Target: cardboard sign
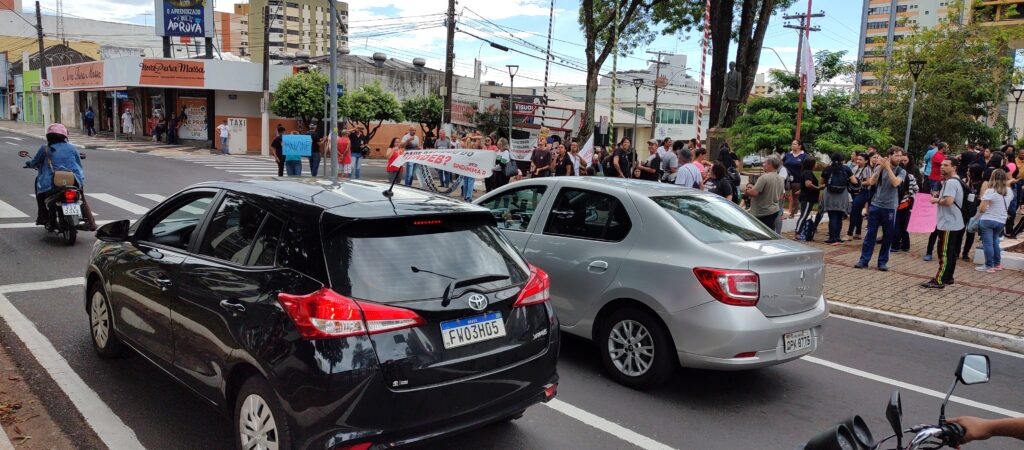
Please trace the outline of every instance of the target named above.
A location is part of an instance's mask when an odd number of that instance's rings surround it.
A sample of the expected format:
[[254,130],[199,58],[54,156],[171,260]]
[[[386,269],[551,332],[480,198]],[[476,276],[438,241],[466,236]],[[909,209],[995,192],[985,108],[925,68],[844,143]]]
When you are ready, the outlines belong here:
[[450,150],[433,149],[435,150],[407,150],[395,159],[390,166],[401,167],[407,162],[419,164],[449,172],[478,179],[487,178],[492,174],[497,155],[497,151],[489,150],[474,150],[470,149]]
[[312,139],[310,135],[284,135],[282,138],[282,152],[284,156],[310,156],[312,152]]
[[931,195],[928,193],[919,193],[915,195],[914,207],[911,212],[911,217],[908,226],[908,231],[912,233],[930,233],[935,229],[937,218],[937,205],[930,203]]
[[537,145],[537,137],[533,137],[528,139],[512,139],[510,142],[510,151],[512,159],[518,161],[530,161],[532,158],[532,154]]

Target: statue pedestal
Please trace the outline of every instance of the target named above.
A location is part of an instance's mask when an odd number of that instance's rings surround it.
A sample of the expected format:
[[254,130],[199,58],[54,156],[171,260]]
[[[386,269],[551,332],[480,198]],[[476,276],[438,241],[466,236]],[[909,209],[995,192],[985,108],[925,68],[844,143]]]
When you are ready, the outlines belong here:
[[707,149],[708,153],[707,159],[710,161],[718,161],[719,150],[723,143],[727,143],[727,129],[714,127],[708,130],[708,132],[705,149]]

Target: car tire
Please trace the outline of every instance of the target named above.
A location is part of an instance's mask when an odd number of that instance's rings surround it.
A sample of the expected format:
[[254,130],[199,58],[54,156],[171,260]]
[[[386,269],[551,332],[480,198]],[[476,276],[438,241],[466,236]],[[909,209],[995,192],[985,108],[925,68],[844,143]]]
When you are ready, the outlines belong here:
[[597,341],[602,362],[605,369],[613,379],[622,384],[635,389],[645,389],[657,386],[667,381],[673,374],[678,365],[674,345],[668,332],[658,318],[650,312],[637,308],[623,308],[614,312],[603,321]]
[[97,354],[103,358],[116,358],[121,356],[125,353],[126,347],[114,331],[113,320],[113,310],[101,286],[98,283],[91,288],[89,295],[90,301],[89,309],[90,331],[92,345]]
[[[291,441],[289,424],[276,394],[267,381],[257,374],[246,380],[241,387],[235,400],[234,419],[235,448],[239,450],[251,447],[247,444],[253,439],[260,440],[260,444],[276,443],[277,450],[289,450],[293,448]],[[257,445],[256,448],[268,448],[268,445]]]

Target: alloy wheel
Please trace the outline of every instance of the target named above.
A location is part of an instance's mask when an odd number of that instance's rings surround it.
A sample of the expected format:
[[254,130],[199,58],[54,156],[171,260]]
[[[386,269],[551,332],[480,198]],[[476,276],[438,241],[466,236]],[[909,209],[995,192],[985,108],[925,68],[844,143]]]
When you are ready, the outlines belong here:
[[106,348],[109,337],[110,329],[109,310],[104,295],[98,291],[93,294],[91,305],[90,318],[93,338],[97,346],[101,349]]
[[649,371],[654,362],[655,354],[653,337],[648,329],[639,322],[632,320],[622,320],[614,325],[609,334],[607,345],[607,350],[616,369],[623,374],[634,377],[642,376]]
[[270,408],[266,401],[260,396],[256,394],[250,394],[243,403],[239,415],[239,436],[242,450],[278,450],[280,442],[276,423]]

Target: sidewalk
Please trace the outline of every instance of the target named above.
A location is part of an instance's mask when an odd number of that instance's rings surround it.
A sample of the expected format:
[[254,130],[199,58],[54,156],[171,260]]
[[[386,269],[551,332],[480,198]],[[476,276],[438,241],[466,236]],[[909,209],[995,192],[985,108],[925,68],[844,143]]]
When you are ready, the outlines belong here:
[[826,269],[826,299],[837,303],[834,312],[897,326],[906,327],[917,318],[919,323],[911,328],[934,334],[937,327],[948,331],[952,327],[961,332],[987,336],[972,340],[978,343],[1009,348],[1024,348],[1024,277],[1019,270],[1006,270],[992,274],[976,272],[974,262],[958,260],[955,275],[955,284],[939,290],[921,288],[919,284],[932,278],[938,269],[938,261],[926,262],[922,260],[928,238],[928,234],[911,234],[911,253],[891,253],[888,273],[877,271],[878,245],[868,269],[854,269],[860,255],[861,241],[851,241],[835,247],[816,242],[808,243],[825,251]]
[[[131,151],[139,153],[151,153],[173,155],[183,154],[187,155],[192,154],[199,155],[212,154],[215,150],[184,145],[170,145],[152,141],[152,137],[136,136],[134,141],[129,141],[121,134],[115,142],[111,133],[106,132],[90,137],[80,130],[76,128],[69,130],[69,140],[83,150],[90,150],[97,149],[115,151]],[[9,132],[33,138],[44,138],[44,133],[41,124],[6,121],[0,121],[0,130]]]

